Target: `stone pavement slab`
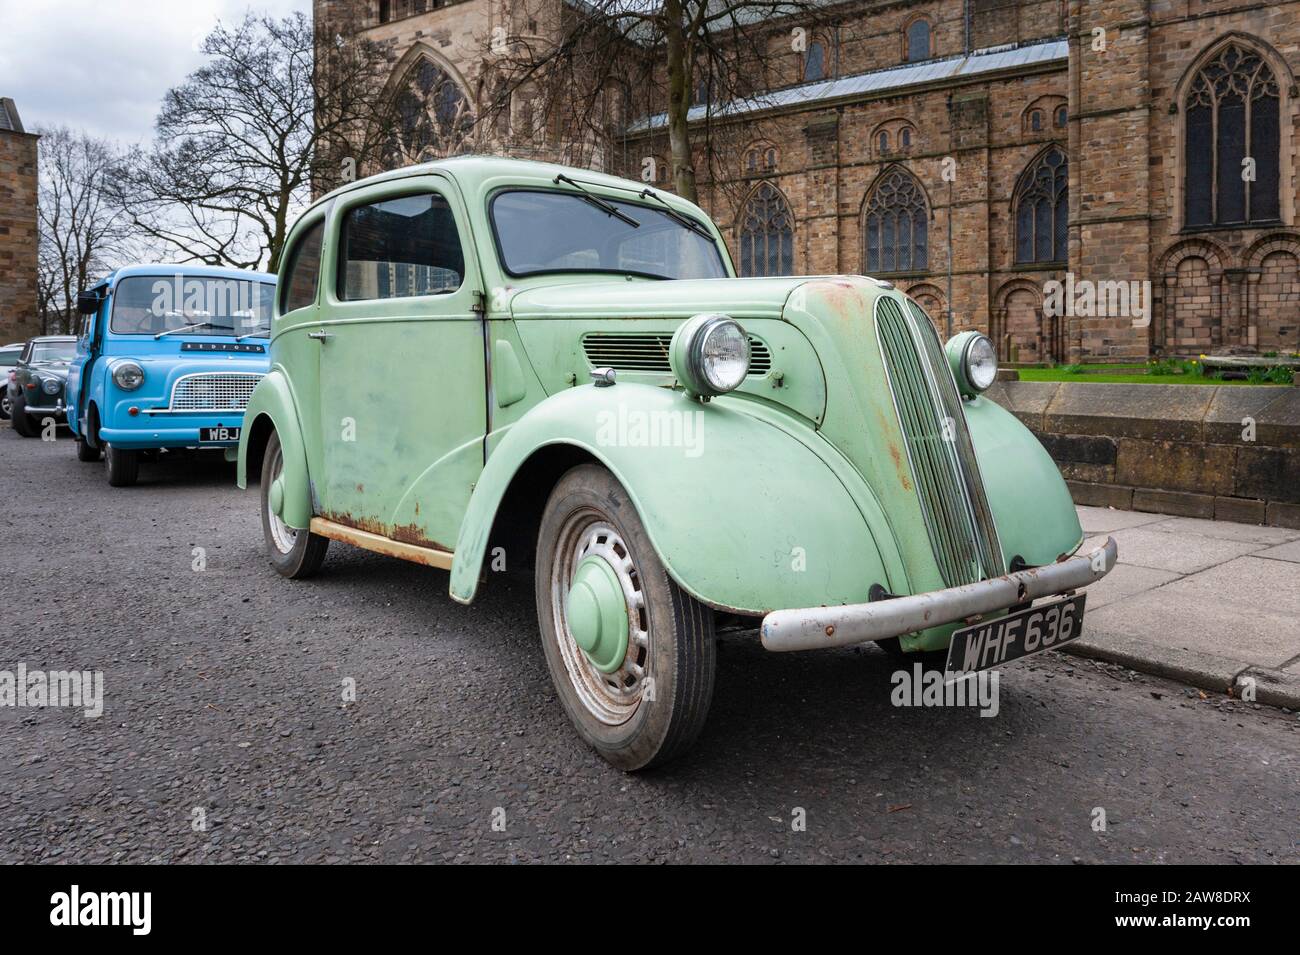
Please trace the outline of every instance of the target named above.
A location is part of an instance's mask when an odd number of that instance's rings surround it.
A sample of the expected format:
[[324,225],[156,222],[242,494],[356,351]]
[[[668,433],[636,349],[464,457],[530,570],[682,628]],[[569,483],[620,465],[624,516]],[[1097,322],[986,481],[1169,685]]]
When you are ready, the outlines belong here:
[[1257,552],[1254,556],[1262,558],[1295,562],[1300,563],[1300,540]]
[[1254,692],[1259,702],[1300,709],[1300,531],[1090,507],[1077,508],[1087,537],[1082,549],[1085,553],[1113,535],[1119,546],[1119,563],[1104,580],[1090,587],[1082,638],[1068,646],[1071,653],[1103,659],[1219,692]]
[[1112,534],[1118,543],[1120,562],[1184,574],[1195,573],[1263,548],[1262,544],[1213,538],[1181,532],[1159,532],[1143,526],[1118,530]]

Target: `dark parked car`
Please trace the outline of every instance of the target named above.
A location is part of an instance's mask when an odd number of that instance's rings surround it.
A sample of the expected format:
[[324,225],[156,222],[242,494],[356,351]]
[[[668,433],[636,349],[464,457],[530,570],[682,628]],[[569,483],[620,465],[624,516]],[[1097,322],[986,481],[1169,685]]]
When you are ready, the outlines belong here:
[[14,430],[24,437],[39,437],[43,419],[66,420],[64,396],[69,364],[75,355],[76,339],[72,336],[44,336],[28,340],[14,370],[10,412]]
[[10,377],[10,372],[14,369],[25,346],[20,342],[0,347],[0,420],[9,420],[11,411],[12,397],[9,391]]

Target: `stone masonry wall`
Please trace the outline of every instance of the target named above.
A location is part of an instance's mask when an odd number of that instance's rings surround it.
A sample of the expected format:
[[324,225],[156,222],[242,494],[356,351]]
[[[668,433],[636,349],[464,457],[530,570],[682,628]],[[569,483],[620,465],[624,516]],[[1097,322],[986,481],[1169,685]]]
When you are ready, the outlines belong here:
[[1015,414],[1041,440],[1066,478],[1076,503],[1239,522],[1300,528],[1300,387],[1152,385],[1008,381],[994,383],[987,396]]
[[40,332],[37,311],[37,150],[38,136],[3,129],[0,133],[0,344],[23,340]]

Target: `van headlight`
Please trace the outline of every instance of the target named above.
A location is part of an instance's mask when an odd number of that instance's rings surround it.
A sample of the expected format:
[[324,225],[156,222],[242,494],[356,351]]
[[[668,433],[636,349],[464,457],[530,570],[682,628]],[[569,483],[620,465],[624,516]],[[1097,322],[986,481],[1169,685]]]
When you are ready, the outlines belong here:
[[749,371],[750,349],[748,336],[739,323],[725,314],[707,313],[694,316],[678,328],[672,339],[669,356],[671,369],[679,382],[693,396],[706,398],[730,392],[743,383]]
[[998,362],[995,348],[988,337],[976,331],[968,331],[955,336],[948,341],[945,350],[956,381],[963,396],[971,398],[988,389],[996,379]]
[[125,391],[132,391],[140,387],[144,379],[144,372],[141,366],[134,362],[127,361],[119,364],[113,369],[112,377],[117,386]]

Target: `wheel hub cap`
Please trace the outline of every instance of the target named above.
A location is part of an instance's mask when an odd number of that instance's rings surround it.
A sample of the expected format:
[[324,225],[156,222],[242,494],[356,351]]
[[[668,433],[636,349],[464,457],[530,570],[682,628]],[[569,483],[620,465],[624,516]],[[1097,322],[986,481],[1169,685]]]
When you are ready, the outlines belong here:
[[567,618],[572,635],[591,664],[603,673],[613,673],[621,668],[627,654],[629,630],[628,610],[616,571],[602,557],[593,555],[584,558],[577,567],[568,596]]
[[272,513],[282,517],[284,496],[283,477],[277,476],[269,487],[268,502]]

